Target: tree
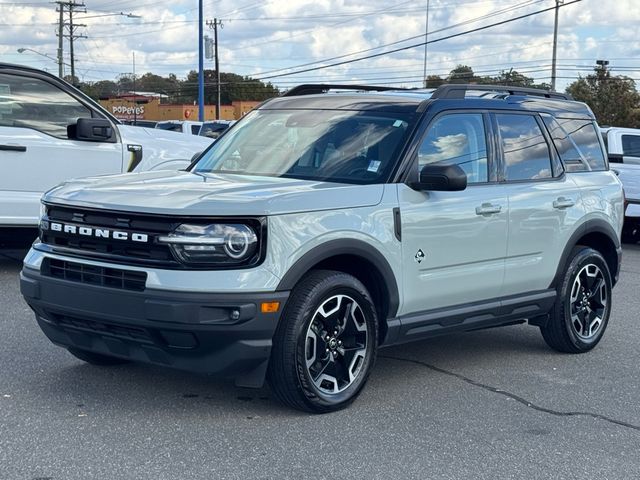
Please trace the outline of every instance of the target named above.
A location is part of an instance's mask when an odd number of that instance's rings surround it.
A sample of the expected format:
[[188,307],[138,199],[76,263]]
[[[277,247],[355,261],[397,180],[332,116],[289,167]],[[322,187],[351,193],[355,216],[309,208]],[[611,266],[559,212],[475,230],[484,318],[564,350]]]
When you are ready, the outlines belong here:
[[452,70],[447,78],[447,83],[461,84],[470,83],[474,80],[475,76],[472,68],[466,65],[459,64]]
[[437,75],[428,75],[425,80],[425,87],[428,88],[436,88],[446,83],[444,79]]
[[[279,95],[279,90],[269,83],[266,84],[260,81],[232,73],[221,72],[220,76],[221,88],[221,104],[231,104],[231,102],[241,100],[255,100],[262,101]],[[190,71],[183,87],[184,97],[183,101],[194,102],[198,100],[198,75],[196,71]],[[216,75],[214,70],[209,70],[205,69],[204,73],[205,93],[205,104],[216,104]]]
[[593,111],[599,123],[603,125],[636,128],[640,128],[640,95],[637,91],[634,80],[625,76],[612,76],[610,70],[605,66],[597,66],[592,74],[582,77],[568,86],[566,90],[574,99],[587,103]]

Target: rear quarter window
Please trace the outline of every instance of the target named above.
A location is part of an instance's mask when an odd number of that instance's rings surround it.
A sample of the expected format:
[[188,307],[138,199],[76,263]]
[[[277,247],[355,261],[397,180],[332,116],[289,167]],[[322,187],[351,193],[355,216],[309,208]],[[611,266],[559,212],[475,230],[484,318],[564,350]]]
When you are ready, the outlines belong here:
[[551,115],[543,114],[542,117],[567,172],[602,171],[607,169],[604,153],[598,137],[598,132],[593,121],[586,119],[577,119],[555,118]]
[[630,135],[626,134],[621,137],[622,141],[623,155],[627,156],[640,157],[640,135]]

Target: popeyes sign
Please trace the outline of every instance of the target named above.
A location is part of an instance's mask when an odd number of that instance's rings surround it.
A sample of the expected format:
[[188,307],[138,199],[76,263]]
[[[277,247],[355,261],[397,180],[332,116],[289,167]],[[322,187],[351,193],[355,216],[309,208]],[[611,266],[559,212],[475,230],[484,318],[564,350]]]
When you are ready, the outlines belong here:
[[135,107],[123,105],[113,105],[112,108],[112,112],[115,117],[122,120],[130,120],[136,118],[141,120],[144,119],[144,112],[145,114],[144,106],[135,106]]

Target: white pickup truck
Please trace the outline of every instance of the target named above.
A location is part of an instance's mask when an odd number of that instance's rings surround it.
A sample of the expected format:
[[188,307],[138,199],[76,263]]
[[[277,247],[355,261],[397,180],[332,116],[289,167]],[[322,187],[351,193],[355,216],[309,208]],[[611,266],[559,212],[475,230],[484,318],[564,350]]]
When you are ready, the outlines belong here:
[[0,63],[0,227],[36,227],[39,218],[40,198],[46,190],[68,179],[79,177],[151,170],[178,170],[187,167],[194,155],[204,150],[212,143],[213,139],[192,135],[188,136],[162,130],[124,125],[93,100],[66,82],[48,73],[27,67]]
[[625,214],[625,220],[623,232],[623,237],[625,241],[635,242],[640,241],[640,129],[608,127],[601,130],[608,154],[611,168],[618,172],[619,177],[623,184],[627,203]]

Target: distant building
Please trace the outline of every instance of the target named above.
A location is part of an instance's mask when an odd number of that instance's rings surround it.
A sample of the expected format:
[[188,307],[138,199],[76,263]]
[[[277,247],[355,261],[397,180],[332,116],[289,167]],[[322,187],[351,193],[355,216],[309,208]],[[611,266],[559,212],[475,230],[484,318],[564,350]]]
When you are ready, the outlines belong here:
[[[185,104],[166,104],[160,102],[167,99],[167,95],[151,92],[130,92],[116,96],[99,99],[101,105],[120,120],[150,120],[154,121],[173,120],[198,120],[199,109],[197,105]],[[235,101],[230,105],[221,105],[220,118],[226,120],[238,120],[262,102],[258,101]],[[205,105],[205,120],[215,120],[215,105]]]

